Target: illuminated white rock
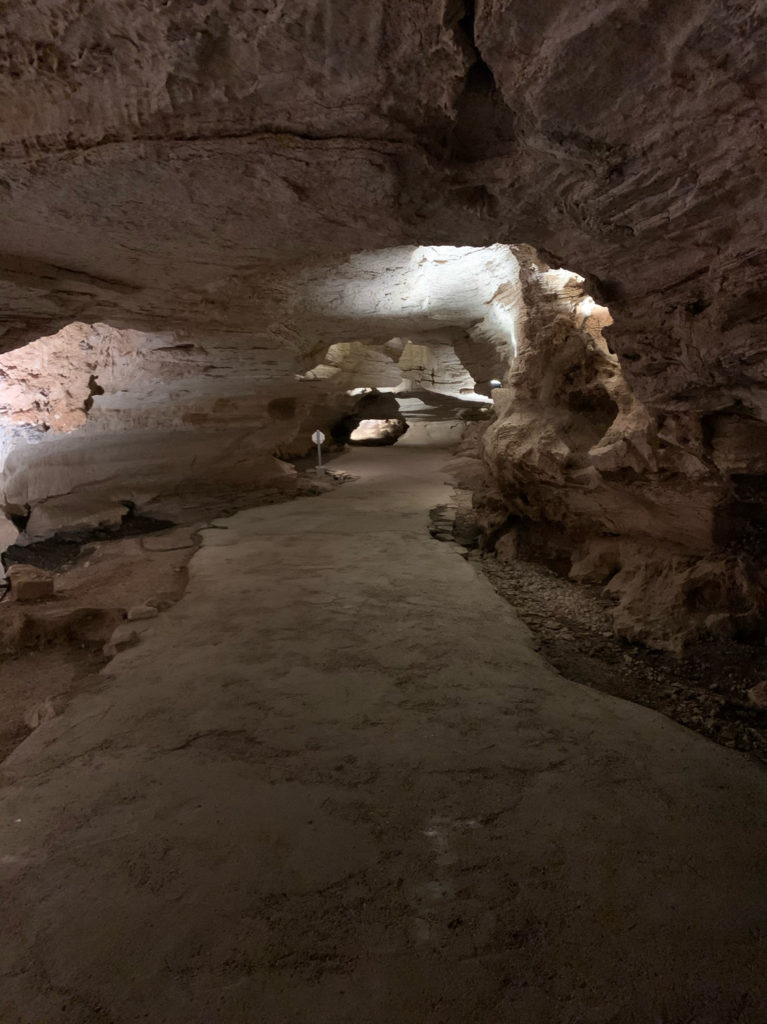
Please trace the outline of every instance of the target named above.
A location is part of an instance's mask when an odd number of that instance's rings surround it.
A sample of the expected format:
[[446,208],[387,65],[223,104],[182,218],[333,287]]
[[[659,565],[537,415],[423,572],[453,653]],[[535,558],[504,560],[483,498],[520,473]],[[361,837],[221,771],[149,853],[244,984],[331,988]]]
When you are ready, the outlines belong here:
[[363,419],[351,433],[349,439],[352,444],[392,444],[408,429],[401,419]]

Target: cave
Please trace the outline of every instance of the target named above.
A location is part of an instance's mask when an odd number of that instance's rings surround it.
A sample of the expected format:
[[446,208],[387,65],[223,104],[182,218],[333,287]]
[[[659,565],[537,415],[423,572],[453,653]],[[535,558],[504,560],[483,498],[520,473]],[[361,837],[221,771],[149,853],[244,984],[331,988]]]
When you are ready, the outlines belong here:
[[763,109],[767,15],[754,0],[718,4],[553,0],[294,0],[7,1],[0,11],[0,867],[5,932],[0,957],[0,1020],[13,1024],[253,1023],[765,1024],[763,951],[767,781],[767,270]]

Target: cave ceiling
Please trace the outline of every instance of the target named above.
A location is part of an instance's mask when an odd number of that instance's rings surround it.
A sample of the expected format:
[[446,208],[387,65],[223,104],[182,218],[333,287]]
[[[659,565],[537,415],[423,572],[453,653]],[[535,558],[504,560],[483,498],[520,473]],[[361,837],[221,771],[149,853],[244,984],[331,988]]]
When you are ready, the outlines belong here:
[[7,0],[0,21],[0,143],[0,328],[6,350],[76,320],[234,340],[246,346],[280,349],[295,305],[294,281],[331,274],[356,253],[406,246],[529,243],[553,264],[577,270],[617,317],[613,343],[645,398],[660,403],[684,388],[716,387],[709,368],[723,348],[738,358],[758,344],[764,313],[764,165],[765,19],[761,3],[487,0],[471,3],[346,0],[93,1]]

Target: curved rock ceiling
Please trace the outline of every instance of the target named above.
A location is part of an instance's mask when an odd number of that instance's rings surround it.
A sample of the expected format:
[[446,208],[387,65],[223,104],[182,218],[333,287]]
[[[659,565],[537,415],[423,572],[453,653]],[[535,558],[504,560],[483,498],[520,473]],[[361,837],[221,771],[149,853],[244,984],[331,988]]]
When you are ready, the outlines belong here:
[[[159,498],[177,499],[179,489],[220,485],[270,484],[280,473],[272,454],[300,455],[311,449],[311,432],[318,426],[329,432],[334,421],[354,407],[353,391],[360,387],[397,388],[409,421],[444,423],[444,437],[457,436],[461,413],[488,400],[490,377],[507,373],[525,317],[517,256],[509,245],[485,248],[407,247],[355,255],[324,275],[294,273],[286,290],[279,327],[286,337],[282,348],[273,352],[219,335],[190,342],[172,333],[150,333],[79,323],[0,356],[0,431],[5,508],[16,516],[30,516],[23,539],[34,540],[59,527],[117,518],[128,504],[156,511]],[[407,440],[434,435],[435,428],[417,428]]]
[[764,299],[764,18],[760,3],[687,0],[677,2],[480,0],[476,3],[345,0],[266,0],[262,3],[98,0],[84,7],[69,0],[4,4],[0,216],[3,226],[3,321],[7,344],[48,334],[74,320],[107,321],[115,326],[244,334],[249,342],[280,341],[267,312],[279,303],[285,272],[333,264],[346,254],[407,244],[485,245],[500,242],[529,242],[561,264],[597,279],[621,326],[614,342],[653,398],[678,392],[680,364],[696,385],[710,386],[706,355],[720,348],[723,333],[731,352],[752,341]]
[[[78,437],[127,433],[228,431],[233,451],[243,436],[253,439],[252,457],[291,452],[306,423],[329,411],[323,381],[300,381],[338,344],[386,345],[394,338],[450,351],[482,390],[493,376],[503,380],[495,422],[477,442],[501,508],[532,523],[547,518],[575,537],[646,536],[670,546],[660,565],[692,608],[710,593],[705,629],[761,604],[761,580],[751,567],[736,585],[729,547],[739,522],[753,529],[765,507],[757,480],[767,472],[765,173],[765,11],[751,0],[462,0],[260,0],[97,0],[85,5],[69,0],[6,0],[0,21],[0,344],[7,352],[81,323],[85,346],[107,343],[118,376],[84,359],[76,366],[77,385],[59,413],[73,426],[91,398],[88,422],[62,441],[76,450]],[[649,593],[639,566],[647,551],[630,546],[601,556],[622,596]],[[40,430],[57,401],[55,387],[24,421],[30,379],[12,375],[5,378],[18,390],[8,414],[13,430]],[[615,321],[603,343],[597,322],[578,313],[585,292],[609,309]],[[525,403],[543,426],[535,444],[518,420]],[[588,425],[562,389],[568,381],[590,410]],[[578,563],[585,574],[597,557],[593,547]],[[642,488],[643,514],[626,523]],[[118,386],[119,373],[136,371],[130,387]],[[440,263],[446,246],[464,262]],[[21,481],[38,454],[16,467]]]

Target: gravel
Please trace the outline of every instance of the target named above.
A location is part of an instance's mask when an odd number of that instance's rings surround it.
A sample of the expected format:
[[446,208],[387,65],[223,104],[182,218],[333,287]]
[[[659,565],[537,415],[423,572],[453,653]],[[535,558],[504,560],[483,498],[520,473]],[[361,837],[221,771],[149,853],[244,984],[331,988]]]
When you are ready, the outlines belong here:
[[611,621],[612,602],[602,595],[598,587],[576,584],[541,565],[520,560],[503,563],[491,555],[472,553],[471,560],[515,610],[536,638],[538,649],[565,677],[610,694],[647,706],[727,747],[741,750],[767,763],[767,709],[756,708],[749,700],[746,691],[767,677],[767,647],[733,642],[698,643],[680,656],[643,647],[614,636]]

